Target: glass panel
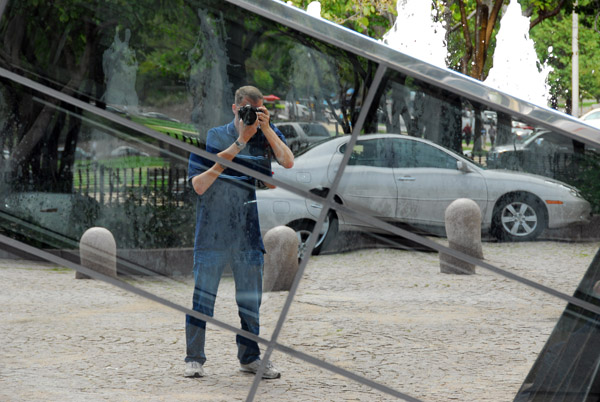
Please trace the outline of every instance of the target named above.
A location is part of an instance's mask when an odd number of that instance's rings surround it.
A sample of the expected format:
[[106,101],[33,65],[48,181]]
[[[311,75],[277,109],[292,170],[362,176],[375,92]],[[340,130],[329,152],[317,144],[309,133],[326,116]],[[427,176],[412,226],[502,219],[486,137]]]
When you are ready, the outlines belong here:
[[[119,279],[180,305],[189,306],[196,283],[191,276],[196,245],[196,261],[209,285],[195,300],[209,316],[216,298],[215,318],[237,329],[240,318],[234,299],[254,304],[241,306],[246,328],[254,324],[257,291],[242,292],[228,272],[220,282],[220,269],[233,269],[229,251],[246,250],[236,232],[252,233],[244,239],[256,242],[272,228],[283,225],[295,230],[300,245],[293,257],[311,258],[279,341],[418,398],[480,400],[483,394],[493,401],[515,393],[562,308],[562,301],[538,292],[523,291],[522,284],[479,270],[475,276],[438,275],[439,258],[419,243],[398,238],[372,220],[364,221],[340,208],[329,210],[313,251],[305,246],[324,207],[324,199],[314,200],[280,189],[267,189],[253,178],[258,171],[323,198],[329,194],[339,172],[344,172],[333,198],[336,203],[446,244],[445,209],[457,198],[471,198],[480,209],[483,256],[497,265],[570,294],[596,251],[598,243],[556,243],[548,240],[598,239],[598,218],[585,226],[590,210],[599,211],[597,147],[564,138],[560,134],[396,72],[388,72],[380,89],[370,87],[378,64],[217,0],[167,3],[137,2],[133,5],[85,2],[25,4],[11,1],[4,10],[0,30],[4,42],[3,65],[21,76],[149,128],[215,153],[228,149],[238,137],[232,117],[246,103],[262,104],[269,112],[275,133],[282,136],[296,156],[293,169],[274,164],[273,136],[265,126],[235,161],[253,171],[227,169],[215,185],[199,198],[189,182],[188,152],[11,81],[0,81],[1,175],[0,232],[77,261],[79,239],[88,227],[106,227],[116,239]],[[73,298],[107,291],[104,283],[78,283],[68,289],[53,277],[55,286],[28,297],[26,311],[13,320],[14,304],[3,305],[14,373],[26,375],[23,399],[31,399],[41,372],[29,370],[33,361],[45,367],[42,377],[68,380],[89,368],[94,374],[113,365],[108,355],[76,365],[37,360],[39,348],[21,347],[19,334],[30,331],[31,312],[56,291]],[[136,316],[134,304],[122,327],[81,322],[45,327],[56,341],[58,328],[70,342],[51,342],[44,351],[66,355],[66,362],[81,361],[80,347],[69,340],[88,338],[90,329],[112,335],[131,332],[130,321],[148,323]],[[230,378],[231,368],[214,356],[237,358],[232,331],[209,323],[210,362],[219,378]],[[134,349],[137,356],[150,356],[144,346],[165,344],[167,361],[179,360],[183,372],[184,324],[181,314],[166,314],[154,321],[180,333]],[[288,293],[274,292],[262,297],[261,336],[270,338]],[[370,90],[378,90],[355,146],[347,146]],[[248,83],[260,88],[265,96],[260,102],[252,98],[234,99],[235,90]],[[239,382],[211,390],[217,395],[227,386],[240,399],[249,385],[246,377]],[[191,177],[213,167],[212,160],[193,157]],[[39,282],[63,268],[50,266],[31,274]],[[255,246],[242,267],[259,266],[261,254]],[[112,379],[93,379],[94,389],[116,389]],[[295,370],[306,375],[296,384],[321,383],[311,372]],[[27,274],[7,269],[16,288]],[[97,308],[98,296],[79,312],[85,315]],[[7,300],[23,301],[13,288]],[[261,278],[256,268],[253,283],[258,289]],[[579,191],[549,178],[576,185]],[[115,367],[129,371],[129,361]],[[58,299],[63,308],[73,300]],[[348,152],[349,166],[340,166]],[[114,357],[125,354],[116,347]]]

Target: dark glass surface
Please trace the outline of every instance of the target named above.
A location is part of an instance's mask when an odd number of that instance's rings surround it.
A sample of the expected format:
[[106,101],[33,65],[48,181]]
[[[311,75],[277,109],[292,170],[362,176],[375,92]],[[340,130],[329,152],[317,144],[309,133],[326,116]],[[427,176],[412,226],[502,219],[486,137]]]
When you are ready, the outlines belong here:
[[[528,375],[515,399],[519,402],[532,401],[582,401],[591,402],[600,400],[600,315],[569,303],[566,308]],[[600,307],[600,249],[573,296]]]

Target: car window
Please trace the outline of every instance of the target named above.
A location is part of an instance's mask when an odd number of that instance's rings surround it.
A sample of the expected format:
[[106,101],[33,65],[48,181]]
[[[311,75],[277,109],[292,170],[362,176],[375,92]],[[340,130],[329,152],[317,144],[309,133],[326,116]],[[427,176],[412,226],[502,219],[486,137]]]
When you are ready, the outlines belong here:
[[572,139],[568,138],[568,137],[551,132],[543,134],[536,138],[535,143],[539,146],[550,146],[556,148],[560,148],[572,151],[573,149],[573,143]]
[[294,138],[298,137],[298,136],[296,132],[292,126],[286,125],[282,125],[284,126],[277,126],[277,127],[282,133],[286,138]]
[[393,151],[394,167],[405,168],[432,168],[453,169],[457,169],[456,159],[443,151],[428,144],[418,141],[399,139],[394,139],[392,147]]
[[[372,139],[370,140],[358,140],[350,157],[348,165],[363,166],[386,167],[391,167],[391,152],[384,139]],[[340,148],[340,152],[345,152],[346,145],[344,145]]]
[[584,120],[591,120],[600,119],[600,111],[592,113],[584,118]]
[[302,129],[303,129],[307,136],[312,137],[328,137],[329,133],[325,127],[319,124],[307,124],[305,123],[300,125]]

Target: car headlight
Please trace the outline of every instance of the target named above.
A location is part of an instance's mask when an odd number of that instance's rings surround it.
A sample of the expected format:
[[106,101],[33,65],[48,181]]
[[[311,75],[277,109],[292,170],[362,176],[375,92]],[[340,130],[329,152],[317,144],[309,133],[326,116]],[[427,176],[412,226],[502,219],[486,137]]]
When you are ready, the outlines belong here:
[[545,180],[546,183],[555,185],[566,191],[568,191],[570,195],[571,195],[578,198],[583,198],[580,192],[577,188],[571,186],[554,180],[548,179]]
[[575,197],[579,198],[583,198],[580,192],[575,188],[569,188],[569,193]]

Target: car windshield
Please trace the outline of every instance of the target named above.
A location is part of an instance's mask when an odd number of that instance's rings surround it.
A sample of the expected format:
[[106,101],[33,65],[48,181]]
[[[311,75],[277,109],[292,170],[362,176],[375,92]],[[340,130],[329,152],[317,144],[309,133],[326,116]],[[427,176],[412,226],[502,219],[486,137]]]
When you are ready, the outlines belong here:
[[311,143],[310,144],[310,145],[305,148],[304,148],[296,154],[295,155],[296,158],[304,154],[319,145],[340,137],[338,135],[337,137],[333,136],[335,137],[326,138],[322,140]]
[[323,126],[319,124],[300,124],[301,128],[303,129],[307,136],[312,137],[326,137],[330,136],[330,134],[328,130]]

